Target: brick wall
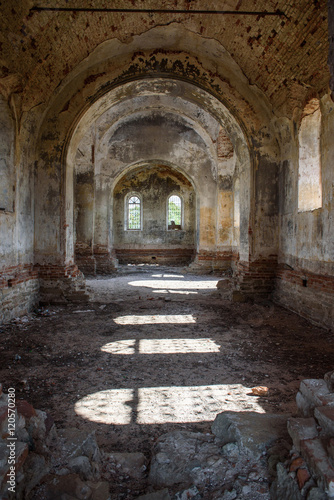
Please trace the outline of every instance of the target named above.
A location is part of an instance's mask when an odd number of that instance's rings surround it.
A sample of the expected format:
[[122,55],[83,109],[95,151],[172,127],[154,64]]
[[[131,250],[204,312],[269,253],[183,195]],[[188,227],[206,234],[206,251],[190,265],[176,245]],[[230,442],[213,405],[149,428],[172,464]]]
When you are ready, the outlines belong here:
[[130,263],[135,264],[139,264],[143,263],[150,264],[177,265],[185,265],[190,263],[195,258],[195,253],[193,249],[176,248],[174,249],[127,249],[117,248],[115,251],[116,257],[121,265]]
[[49,265],[45,266],[19,265],[3,269],[0,273],[0,324],[7,322],[16,317],[24,314],[30,311],[39,304],[62,303],[85,301],[88,299],[84,277],[76,265],[64,266]]
[[236,289],[246,296],[255,297],[269,297],[274,288],[277,265],[277,256],[273,256],[268,259],[261,259],[251,262],[247,262],[237,261],[236,264],[235,274],[236,284]]
[[38,303],[39,297],[39,287],[38,272],[34,269],[32,265],[20,265],[18,266],[14,266],[4,269],[0,273],[0,324],[7,322],[14,318],[27,312],[33,308]]
[[301,269],[300,270],[290,269],[285,266],[280,266],[277,271],[277,275],[273,297],[275,301],[318,325],[330,328],[334,330],[334,277],[326,275],[311,273]]

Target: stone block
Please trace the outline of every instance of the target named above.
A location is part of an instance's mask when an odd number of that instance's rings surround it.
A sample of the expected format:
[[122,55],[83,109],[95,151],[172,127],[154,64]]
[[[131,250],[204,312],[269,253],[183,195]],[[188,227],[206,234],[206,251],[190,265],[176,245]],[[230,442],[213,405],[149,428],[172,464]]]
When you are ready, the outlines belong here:
[[315,408],[314,414],[322,430],[321,433],[323,435],[330,436],[330,437],[334,436],[334,407],[330,406],[323,406],[321,407]]
[[313,415],[313,409],[314,407],[307,398],[305,398],[301,392],[298,392],[296,396],[296,402],[299,414],[306,418],[307,417],[312,417]]
[[321,406],[333,402],[334,404],[334,394],[330,393],[327,383],[322,379],[306,379],[301,382],[299,390],[303,395],[306,399],[308,399],[313,406]]
[[50,499],[62,499],[67,500],[71,499],[84,500],[92,500],[92,490],[88,483],[83,482],[76,473],[62,476],[55,476],[49,475],[44,482],[42,492],[43,498]]
[[70,470],[75,473],[79,475],[81,479],[85,481],[93,478],[92,468],[89,460],[87,456],[77,456],[77,457],[70,459],[67,465]]
[[328,453],[334,464],[334,438],[332,438],[329,440],[328,447]]
[[96,441],[94,432],[88,434],[75,428],[69,428],[58,432],[59,437],[61,438],[63,451],[67,455],[69,459],[84,455],[84,456],[88,457],[91,461],[98,462],[100,461],[100,451]]
[[299,390],[297,394],[296,401],[298,409],[301,414],[306,417],[311,416],[315,407],[323,406],[328,405],[334,406],[334,394],[329,391],[327,383],[322,379],[306,379],[301,382]]
[[88,481],[86,484],[91,489],[92,493],[91,499],[89,500],[107,500],[110,498],[109,489],[109,483],[105,481],[93,482]]
[[292,418],[288,419],[287,426],[288,432],[293,442],[294,447],[300,452],[300,442],[306,439],[312,439],[318,436],[318,432],[314,418]]
[[307,500],[328,500],[328,497],[326,493],[320,488],[315,487],[310,489],[307,496]]
[[334,467],[331,465],[329,457],[320,439],[316,437],[315,439],[305,440],[301,442],[301,453],[308,465],[312,470],[318,481],[318,483],[326,492],[330,498],[334,498]]
[[135,453],[111,453],[109,456],[112,461],[119,467],[120,467],[123,472],[131,477],[138,478],[142,478],[143,474],[146,469],[145,465],[146,461],[145,457],[142,453],[139,452]]
[[277,465],[277,478],[273,484],[271,488],[271,498],[278,500],[302,500],[302,496],[299,490],[298,484],[294,478],[288,473],[283,464],[279,463]]
[[218,415],[212,425],[212,431],[222,445],[233,442],[236,442],[241,450],[255,457],[260,457],[264,451],[278,439],[288,439],[287,426],[287,417],[282,415],[268,414],[261,414],[249,412],[225,412]]
[[49,473],[49,468],[44,457],[40,455],[30,452],[24,465],[25,481],[25,494],[27,498],[31,491],[41,480],[45,476]]
[[334,371],[332,371],[325,374],[324,379],[327,385],[328,389],[330,392],[334,392]]
[[177,484],[179,489],[185,489],[190,487],[194,482],[193,476],[202,466],[206,466],[208,456],[219,456],[220,450],[220,446],[213,444],[214,436],[184,431],[174,431],[160,436],[155,445],[150,467],[149,476],[149,484],[158,488],[171,487]]

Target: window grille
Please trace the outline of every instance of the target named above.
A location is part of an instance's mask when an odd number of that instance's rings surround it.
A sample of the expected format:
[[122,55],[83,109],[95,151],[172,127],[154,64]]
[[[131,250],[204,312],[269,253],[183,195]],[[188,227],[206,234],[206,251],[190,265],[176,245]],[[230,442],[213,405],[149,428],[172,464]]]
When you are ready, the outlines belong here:
[[181,229],[182,219],[182,202],[180,197],[176,195],[174,195],[169,197],[168,204],[168,229]]
[[128,200],[128,212],[127,229],[130,230],[140,230],[141,228],[141,201],[139,197],[135,196],[131,196]]

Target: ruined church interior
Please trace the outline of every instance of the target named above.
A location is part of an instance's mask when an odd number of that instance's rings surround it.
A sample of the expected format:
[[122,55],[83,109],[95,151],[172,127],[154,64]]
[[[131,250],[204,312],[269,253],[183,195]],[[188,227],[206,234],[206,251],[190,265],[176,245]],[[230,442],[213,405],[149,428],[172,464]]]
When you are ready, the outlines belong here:
[[334,496],[334,2],[323,0],[5,0],[0,3],[0,498],[7,500],[270,500],[327,500]]

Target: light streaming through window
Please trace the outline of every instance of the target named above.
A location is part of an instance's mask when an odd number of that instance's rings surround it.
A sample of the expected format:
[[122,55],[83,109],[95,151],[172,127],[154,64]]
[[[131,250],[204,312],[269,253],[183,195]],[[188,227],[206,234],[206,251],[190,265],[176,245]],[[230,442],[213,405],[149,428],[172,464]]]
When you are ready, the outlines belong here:
[[169,198],[168,203],[168,229],[181,229],[182,209],[181,203],[181,199],[178,195],[174,195]]
[[140,230],[141,228],[141,202],[138,196],[131,196],[128,201],[128,224],[127,226],[128,230]]

